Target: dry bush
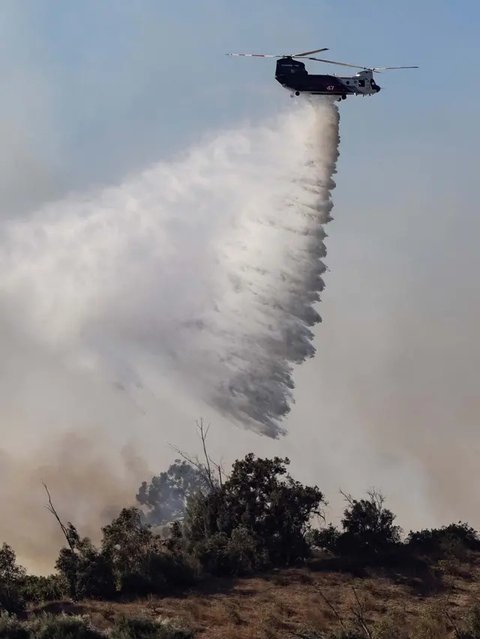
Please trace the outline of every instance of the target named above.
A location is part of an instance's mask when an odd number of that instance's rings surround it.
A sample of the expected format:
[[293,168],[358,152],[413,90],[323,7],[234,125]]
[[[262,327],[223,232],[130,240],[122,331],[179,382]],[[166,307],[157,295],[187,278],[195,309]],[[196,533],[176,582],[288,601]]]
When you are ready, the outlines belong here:
[[398,611],[394,611],[380,619],[380,620],[375,626],[373,633],[374,639],[410,639],[409,632],[406,623],[406,618],[405,613]]
[[444,611],[438,606],[434,606],[424,611],[415,621],[411,629],[409,639],[448,639],[450,635],[447,626]]

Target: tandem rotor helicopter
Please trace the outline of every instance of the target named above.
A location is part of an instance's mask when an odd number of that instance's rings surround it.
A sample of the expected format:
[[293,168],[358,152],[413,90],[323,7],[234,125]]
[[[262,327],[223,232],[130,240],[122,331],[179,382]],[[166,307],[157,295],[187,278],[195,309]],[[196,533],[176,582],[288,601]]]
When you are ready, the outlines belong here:
[[[225,54],[230,56],[264,58],[277,58],[275,78],[282,86],[291,91],[291,95],[299,96],[302,92],[313,95],[324,95],[337,96],[338,100],[346,99],[348,95],[358,95],[367,96],[377,94],[382,88],[375,83],[374,73],[395,69],[406,69],[419,68],[415,66],[377,67],[372,68],[341,62],[314,57],[311,55],[329,50],[321,47],[320,49],[293,54],[274,55],[270,54],[238,53],[231,53]],[[304,59],[353,68],[361,70],[353,76],[341,77],[334,75],[316,75],[308,73],[303,62],[298,59]]]

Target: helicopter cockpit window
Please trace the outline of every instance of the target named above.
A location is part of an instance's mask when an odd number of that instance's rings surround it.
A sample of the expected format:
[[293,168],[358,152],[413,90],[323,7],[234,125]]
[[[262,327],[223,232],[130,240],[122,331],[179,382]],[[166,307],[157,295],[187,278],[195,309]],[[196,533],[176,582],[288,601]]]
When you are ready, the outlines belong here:
[[372,88],[376,87],[375,86],[375,83],[373,79],[371,79],[370,82]]

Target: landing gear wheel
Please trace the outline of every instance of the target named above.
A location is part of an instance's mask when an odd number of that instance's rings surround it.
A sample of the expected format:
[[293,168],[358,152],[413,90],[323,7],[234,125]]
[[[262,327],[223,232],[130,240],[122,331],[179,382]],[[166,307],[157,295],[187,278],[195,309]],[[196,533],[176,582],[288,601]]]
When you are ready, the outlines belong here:
[[298,96],[296,97],[300,96],[300,92],[299,91],[295,91],[295,96]]
[[345,100],[347,98],[346,94],[343,94],[341,97],[342,100]]

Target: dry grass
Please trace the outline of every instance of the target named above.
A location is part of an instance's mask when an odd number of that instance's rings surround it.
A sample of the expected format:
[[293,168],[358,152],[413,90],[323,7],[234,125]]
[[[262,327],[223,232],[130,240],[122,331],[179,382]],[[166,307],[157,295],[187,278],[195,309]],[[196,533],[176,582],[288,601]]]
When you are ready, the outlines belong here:
[[299,631],[323,632],[340,629],[340,619],[346,624],[357,623],[360,616],[369,628],[375,628],[375,639],[449,639],[454,637],[453,624],[460,625],[469,607],[480,598],[480,557],[464,564],[441,566],[444,587],[426,594],[414,589],[416,584],[400,579],[374,576],[354,577],[347,573],[311,571],[307,569],[278,571],[271,575],[233,580],[213,580],[206,585],[183,596],[169,597],[151,597],[142,601],[123,603],[86,602],[82,604],[57,604],[57,608],[89,615],[96,627],[107,629],[118,616],[125,615],[168,618],[194,630],[198,639],[281,639],[291,637]]

